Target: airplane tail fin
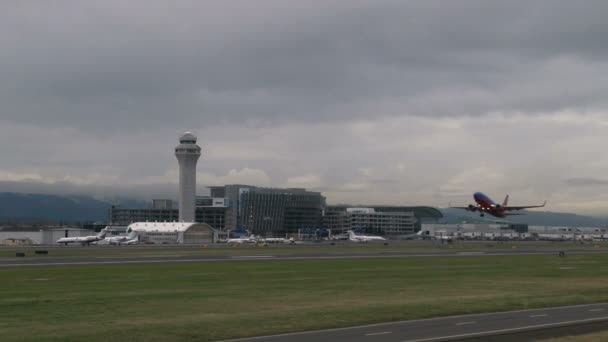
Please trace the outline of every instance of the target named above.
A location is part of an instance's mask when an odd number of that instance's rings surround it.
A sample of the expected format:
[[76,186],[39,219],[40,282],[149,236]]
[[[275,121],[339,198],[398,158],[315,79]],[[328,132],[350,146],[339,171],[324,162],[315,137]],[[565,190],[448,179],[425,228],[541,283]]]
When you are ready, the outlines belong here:
[[96,236],[100,239],[104,239],[107,233],[107,229],[105,228],[100,231],[100,233]]
[[503,202],[502,206],[505,207],[508,205],[509,195],[507,194]]

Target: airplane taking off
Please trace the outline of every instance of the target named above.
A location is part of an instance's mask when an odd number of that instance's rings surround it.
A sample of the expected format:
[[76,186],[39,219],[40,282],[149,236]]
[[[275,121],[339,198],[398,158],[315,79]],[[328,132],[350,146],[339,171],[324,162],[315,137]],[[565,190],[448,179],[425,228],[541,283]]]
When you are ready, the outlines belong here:
[[380,236],[363,235],[359,235],[355,234],[352,230],[348,230],[347,232],[349,237],[349,240],[355,242],[361,242],[378,241],[382,241],[386,240],[386,239]]
[[106,235],[107,231],[107,229],[103,228],[98,235],[89,236],[81,237],[69,237],[61,238],[56,241],[57,243],[62,244],[62,243],[66,245],[69,243],[80,243],[84,246],[86,244],[90,244],[104,239]]
[[524,206],[508,206],[509,195],[506,196],[502,204],[498,204],[493,201],[487,196],[481,192],[477,192],[473,195],[476,205],[470,204],[466,207],[449,207],[451,208],[462,209],[473,212],[479,212],[481,217],[485,216],[485,213],[489,214],[495,217],[502,218],[512,215],[523,215],[518,213],[512,213],[509,211],[514,211],[526,209],[544,207],[546,204],[546,200],[542,205]]

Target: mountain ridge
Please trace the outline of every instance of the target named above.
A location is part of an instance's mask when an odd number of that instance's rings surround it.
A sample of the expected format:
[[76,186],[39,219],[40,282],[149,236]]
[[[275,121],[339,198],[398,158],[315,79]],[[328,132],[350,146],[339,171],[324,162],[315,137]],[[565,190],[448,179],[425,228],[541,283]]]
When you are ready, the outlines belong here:
[[[151,202],[132,198],[97,199],[87,195],[55,195],[30,193],[0,192],[0,221],[23,222],[41,221],[64,222],[70,223],[75,222],[107,222],[109,217],[109,210],[114,205],[119,205],[124,208],[151,208]],[[445,217],[439,221],[443,223],[482,222],[489,223],[497,221],[515,223],[526,223],[530,225],[564,226],[599,227],[608,227],[608,217],[597,217],[566,213],[538,211],[522,211],[525,215],[512,216],[507,219],[495,219],[491,217],[480,218],[479,215],[462,210],[451,208],[438,208]]]

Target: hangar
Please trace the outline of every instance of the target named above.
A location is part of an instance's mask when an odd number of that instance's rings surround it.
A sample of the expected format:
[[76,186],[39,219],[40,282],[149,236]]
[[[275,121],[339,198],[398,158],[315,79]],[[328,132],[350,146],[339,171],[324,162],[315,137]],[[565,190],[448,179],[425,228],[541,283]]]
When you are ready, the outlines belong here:
[[134,231],[138,233],[141,241],[154,243],[167,244],[197,244],[214,243],[217,239],[217,233],[209,224],[192,222],[136,222],[128,226],[127,233]]

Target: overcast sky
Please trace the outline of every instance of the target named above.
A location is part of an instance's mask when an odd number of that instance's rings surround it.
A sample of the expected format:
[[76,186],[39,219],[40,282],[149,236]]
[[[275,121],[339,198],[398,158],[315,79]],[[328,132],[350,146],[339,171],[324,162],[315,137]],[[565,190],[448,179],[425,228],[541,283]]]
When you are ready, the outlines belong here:
[[607,1],[432,1],[357,1],[246,0],[240,1],[35,1],[9,0],[0,2],[0,191],[89,194],[99,197],[134,196],[144,199],[177,196],[177,163],[172,151],[180,134],[188,129],[196,133],[204,153],[198,164],[199,193],[204,193],[204,186],[237,183],[277,187],[296,186],[324,192],[329,203],[388,204],[448,206],[469,204],[474,191],[482,191],[499,202],[509,192],[513,204],[533,204],[548,199],[547,210],[602,215],[608,214],[608,30]]

